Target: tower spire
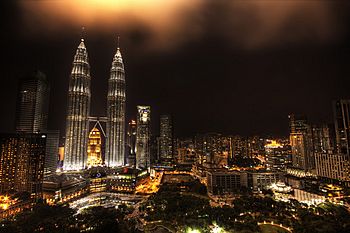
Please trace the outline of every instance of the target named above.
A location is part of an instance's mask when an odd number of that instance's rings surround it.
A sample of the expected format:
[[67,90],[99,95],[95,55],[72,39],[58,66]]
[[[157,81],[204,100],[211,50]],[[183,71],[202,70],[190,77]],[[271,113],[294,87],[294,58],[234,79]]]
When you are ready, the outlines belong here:
[[121,48],[120,47],[120,36],[118,34],[117,39],[117,49]]
[[83,42],[84,41],[85,33],[85,26],[82,26],[81,29],[81,41]]
[[117,39],[117,50],[114,57],[116,58],[114,59],[120,60],[118,61],[122,62],[122,56],[120,50],[120,37],[118,34]]

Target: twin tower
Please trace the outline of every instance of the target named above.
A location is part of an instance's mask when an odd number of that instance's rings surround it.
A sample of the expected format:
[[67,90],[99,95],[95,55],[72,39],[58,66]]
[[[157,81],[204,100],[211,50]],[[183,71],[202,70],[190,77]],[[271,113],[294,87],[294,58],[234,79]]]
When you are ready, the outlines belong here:
[[[73,65],[70,77],[68,95],[68,102],[66,124],[66,134],[64,156],[64,162],[63,166],[64,170],[79,170],[87,168],[87,149],[89,129],[90,104],[91,100],[91,84],[90,68],[87,50],[82,38],[74,56]],[[108,83],[107,106],[106,138],[105,151],[105,164],[110,167],[120,166],[124,164],[125,146],[125,111],[126,91],[124,66],[119,46],[113,58]]]

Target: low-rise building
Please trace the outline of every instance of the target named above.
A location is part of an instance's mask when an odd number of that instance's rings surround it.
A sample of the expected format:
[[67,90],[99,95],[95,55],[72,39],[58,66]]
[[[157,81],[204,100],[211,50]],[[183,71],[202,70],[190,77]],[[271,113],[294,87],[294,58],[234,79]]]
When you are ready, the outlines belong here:
[[218,169],[214,168],[212,169],[207,169],[206,176],[206,180],[208,191],[211,194],[215,195],[230,194],[239,192],[245,189],[248,189],[254,191],[259,191],[267,188],[272,184],[277,182],[283,179],[283,174],[279,172],[275,172],[264,170],[231,170],[222,168]]
[[263,189],[267,189],[267,187],[274,183],[276,183],[282,179],[283,179],[283,174],[280,172],[275,172],[263,170],[255,170],[251,171],[244,171],[247,181],[245,184],[247,188],[254,191],[258,191]]
[[49,176],[45,177],[43,184],[43,197],[48,204],[53,204],[64,203],[76,198],[80,197],[88,193],[89,189],[88,181],[80,175],[82,174],[56,173],[58,174],[53,174]]
[[235,193],[240,190],[241,186],[241,179],[242,173],[238,171],[232,171],[225,169],[212,169],[207,171],[207,177],[206,175],[207,183],[207,189],[210,194],[215,195],[219,195]]

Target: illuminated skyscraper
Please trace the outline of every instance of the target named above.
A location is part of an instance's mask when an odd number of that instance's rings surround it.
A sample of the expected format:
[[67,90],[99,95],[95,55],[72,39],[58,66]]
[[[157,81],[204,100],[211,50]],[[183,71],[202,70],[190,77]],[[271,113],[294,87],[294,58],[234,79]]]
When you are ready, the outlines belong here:
[[47,125],[49,101],[49,84],[45,74],[39,71],[35,71],[35,72],[28,76],[20,80],[18,93],[17,97],[16,120],[16,131],[29,133],[42,132],[47,129]]
[[170,115],[161,115],[160,118],[160,157],[162,162],[166,162],[166,161],[170,162],[173,158],[173,135],[172,120]]
[[102,152],[101,150],[102,148],[101,143],[102,145],[101,135],[100,131],[96,128],[93,128],[90,133],[89,135],[88,148],[88,167],[97,166],[102,165]]
[[44,171],[44,167],[46,136],[45,134],[31,133],[21,133],[19,134],[4,134],[0,135],[0,194],[15,192],[28,192],[38,198],[41,197],[42,191],[42,186]]
[[119,47],[118,47],[115,55],[112,62],[112,66],[110,72],[110,77],[108,83],[107,106],[107,127],[106,134],[107,132],[106,143],[106,153],[105,162],[107,166],[112,167],[116,166],[120,166],[124,164],[125,152],[125,104],[126,97],[125,76],[124,66],[121,53]]
[[151,111],[150,106],[137,106],[137,123],[136,144],[136,167],[142,169],[149,168],[150,164],[150,139],[151,135],[150,130],[150,115]]
[[289,150],[286,145],[283,145],[279,143],[275,140],[268,140],[266,146],[265,144],[266,165],[267,170],[278,171],[284,171],[291,161],[290,160]]
[[73,66],[70,78],[68,96],[68,102],[66,124],[66,138],[65,145],[64,166],[64,170],[77,170],[85,168],[87,165],[87,151],[88,129],[88,119],[90,112],[90,101],[91,97],[90,86],[90,66],[88,60],[88,53],[82,38],[81,41],[76,51],[73,62]]
[[292,163],[293,167],[305,170],[306,171],[312,171],[315,167],[315,159],[313,151],[312,136],[312,132],[311,128],[308,124],[306,118],[302,116],[297,116],[292,114],[289,115],[290,123],[290,142],[292,153]]

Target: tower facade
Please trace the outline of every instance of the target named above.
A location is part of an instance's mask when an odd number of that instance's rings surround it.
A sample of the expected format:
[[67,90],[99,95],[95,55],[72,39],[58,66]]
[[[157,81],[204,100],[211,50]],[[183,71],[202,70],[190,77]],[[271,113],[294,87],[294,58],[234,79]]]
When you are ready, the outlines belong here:
[[292,114],[288,116],[290,121],[290,142],[292,154],[292,163],[293,167],[301,169],[307,171],[312,171],[315,167],[315,160],[313,152],[312,135],[312,131],[310,126],[307,121],[306,117]]
[[160,118],[160,157],[162,162],[170,162],[173,158],[173,133],[172,120],[170,115],[161,115]]
[[128,152],[128,158],[127,162],[131,167],[135,167],[136,151],[136,141],[137,125],[135,120],[131,120],[128,124],[127,138]]
[[335,128],[337,152],[346,155],[347,159],[350,160],[350,100],[341,99],[343,100],[334,101],[333,106],[334,122]]
[[85,168],[87,165],[87,151],[88,129],[88,118],[90,114],[90,101],[91,97],[90,84],[91,77],[90,76],[90,66],[88,60],[88,53],[83,39],[82,39],[76,51],[73,62],[73,66],[70,77],[68,96],[68,102],[66,124],[66,135],[64,157],[64,170],[79,170]]
[[137,106],[137,122],[136,143],[136,167],[142,169],[148,168],[150,165],[150,139],[151,135],[150,130],[150,115],[151,111],[150,106]]
[[125,108],[126,94],[125,75],[124,66],[121,53],[118,47],[116,53],[114,56],[110,72],[110,77],[108,81],[107,106],[107,110],[106,151],[105,162],[107,166],[112,167],[116,166],[120,166],[124,164],[125,152]]
[[39,71],[36,71],[31,74],[20,80],[19,85],[17,98],[16,115],[16,131],[19,132],[33,133],[46,131],[47,127],[48,112],[49,102],[49,84],[45,74]]
[[42,197],[42,187],[44,172],[45,153],[46,141],[46,134],[34,133],[19,133],[15,134],[0,134],[0,194],[15,192],[29,192],[37,198]]
[[50,86],[46,75],[40,71],[37,70],[20,80],[17,97],[16,114],[16,131],[23,133],[45,133],[46,135],[45,173],[49,171],[54,172],[57,166],[59,131],[55,130],[48,130],[47,126],[49,107]]
[[95,127],[94,127],[89,134],[88,151],[88,167],[98,166],[102,165],[102,148],[101,144],[102,144],[101,134],[99,130]]

